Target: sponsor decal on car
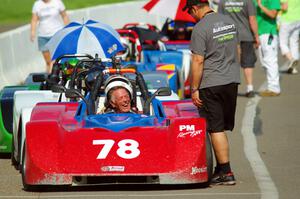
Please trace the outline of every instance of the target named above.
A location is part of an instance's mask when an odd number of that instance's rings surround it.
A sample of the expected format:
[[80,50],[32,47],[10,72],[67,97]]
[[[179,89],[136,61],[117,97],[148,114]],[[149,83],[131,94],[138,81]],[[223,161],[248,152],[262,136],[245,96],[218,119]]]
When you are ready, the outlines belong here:
[[103,166],[102,168],[101,166],[101,171],[106,172],[124,172],[125,171],[125,167],[123,166]]
[[178,138],[185,138],[187,136],[194,137],[201,134],[202,132],[202,130],[195,130],[195,125],[179,125],[179,133],[177,137]]
[[193,175],[195,175],[199,173],[203,173],[207,172],[207,167],[198,167],[200,168],[196,167],[192,167],[192,170],[190,174]]

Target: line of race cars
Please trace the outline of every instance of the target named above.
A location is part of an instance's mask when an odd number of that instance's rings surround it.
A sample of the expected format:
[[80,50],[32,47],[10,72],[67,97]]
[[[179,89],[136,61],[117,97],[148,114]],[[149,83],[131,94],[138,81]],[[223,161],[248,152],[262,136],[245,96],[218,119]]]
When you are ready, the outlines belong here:
[[[206,120],[200,116],[197,109],[188,98],[182,100],[185,86],[188,76],[184,76],[189,67],[189,51],[166,50],[166,45],[159,43],[159,39],[151,39],[150,34],[155,35],[157,31],[150,25],[146,28],[142,28],[140,24],[128,24],[118,31],[122,38],[126,39],[131,46],[126,54],[130,58],[120,59],[124,53],[107,60],[89,55],[64,55],[55,60],[51,74],[32,74],[24,86],[5,87],[0,93],[0,152],[11,153],[12,165],[21,171],[24,190],[33,190],[49,185],[76,185],[130,183],[180,184],[199,183],[205,183],[209,185],[212,173],[212,154],[210,140],[206,132]],[[138,113],[98,113],[106,104],[106,95],[105,90],[106,82],[112,77],[120,77],[127,79],[133,92],[132,106],[138,109]],[[180,44],[173,41],[168,41],[171,48]],[[147,39],[142,40],[142,34],[148,34]],[[36,83],[32,84],[31,79]]]

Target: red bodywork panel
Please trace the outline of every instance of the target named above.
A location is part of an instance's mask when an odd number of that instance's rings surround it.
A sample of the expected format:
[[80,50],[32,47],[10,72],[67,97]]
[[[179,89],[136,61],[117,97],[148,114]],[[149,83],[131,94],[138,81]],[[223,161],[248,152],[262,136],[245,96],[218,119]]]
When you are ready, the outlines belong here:
[[83,120],[79,122],[74,117],[79,103],[42,103],[37,105],[33,110],[31,120],[26,126],[25,165],[26,163],[25,180],[28,185],[51,184],[72,184],[75,176],[158,176],[160,184],[177,184],[207,182],[207,174],[205,140],[206,136],[206,124],[204,119],[199,117],[197,109],[192,105],[191,101],[174,101],[170,102],[162,102],[169,122],[164,121],[163,125],[127,128],[117,132],[102,128],[86,128]]

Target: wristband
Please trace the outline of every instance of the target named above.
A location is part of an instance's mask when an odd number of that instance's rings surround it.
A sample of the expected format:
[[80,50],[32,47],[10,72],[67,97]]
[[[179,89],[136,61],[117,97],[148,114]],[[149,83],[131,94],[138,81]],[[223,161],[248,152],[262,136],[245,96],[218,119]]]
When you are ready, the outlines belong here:
[[197,90],[198,92],[198,88],[192,88],[191,91],[192,94],[196,92]]

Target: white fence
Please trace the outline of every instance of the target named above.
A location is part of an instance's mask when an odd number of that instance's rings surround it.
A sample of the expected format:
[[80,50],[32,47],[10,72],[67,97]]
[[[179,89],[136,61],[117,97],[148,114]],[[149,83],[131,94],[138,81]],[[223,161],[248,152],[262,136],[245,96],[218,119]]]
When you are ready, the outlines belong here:
[[[29,24],[16,29],[0,34],[0,90],[3,86],[20,84],[27,76],[30,72],[40,72],[45,71],[45,64],[42,55],[38,50],[36,41],[32,43],[30,40],[30,27]],[[110,25],[115,28],[121,28],[124,24],[134,22],[142,22],[155,24],[159,27],[163,24],[164,19],[149,14],[141,7],[148,1],[136,1],[134,2],[129,2],[116,4],[104,5],[85,9],[81,9],[69,12],[71,21],[76,21],[81,22],[90,19],[96,20]]]

